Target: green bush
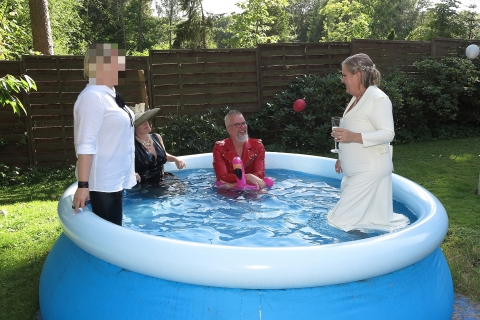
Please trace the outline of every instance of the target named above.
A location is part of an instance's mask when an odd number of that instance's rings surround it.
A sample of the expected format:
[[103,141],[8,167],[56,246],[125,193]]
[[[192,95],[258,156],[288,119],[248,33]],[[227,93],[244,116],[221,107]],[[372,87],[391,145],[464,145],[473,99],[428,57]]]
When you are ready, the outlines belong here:
[[397,70],[390,70],[390,73],[382,78],[381,84],[381,88],[387,95],[390,99],[392,103],[393,110],[392,110],[395,123],[395,130],[406,129],[424,127],[426,124],[425,120],[422,116],[422,102],[415,93],[416,87],[416,82],[412,80],[411,76],[401,73]]
[[[407,74],[392,70],[383,78],[380,88],[388,95],[392,102],[396,133],[394,143],[407,143],[415,141],[428,141],[439,139],[467,137],[480,134],[480,95],[479,66],[478,62],[460,58],[446,58],[440,61],[430,58],[414,63],[418,71],[415,75]],[[309,76],[299,77],[283,92],[277,95],[272,103],[266,105],[255,115],[249,118],[249,128],[261,134],[267,144],[273,144],[276,149],[294,152],[327,152],[332,146],[330,117],[341,115],[351,97],[345,91],[345,87],[335,74],[324,76]],[[297,113],[291,108],[297,98],[305,98],[307,106],[304,111]]]
[[37,86],[33,79],[26,75],[22,75],[17,78],[17,77],[8,74],[0,78],[0,106],[9,105],[13,108],[14,113],[18,113],[19,117],[22,109],[26,115],[26,111],[20,99],[16,95],[21,93],[23,91],[28,93],[32,90],[37,90]]
[[[417,97],[421,98],[423,102],[423,112],[430,125],[436,125],[450,123],[457,120],[468,122],[478,122],[478,119],[472,119],[470,116],[472,110],[479,107],[478,97],[480,87],[478,81],[479,72],[470,60],[462,58],[445,58],[440,61],[430,58],[414,63],[420,72],[420,76],[417,82]],[[461,119],[458,115],[462,115]]]
[[[458,58],[446,58],[441,61],[426,59],[416,63],[418,73],[414,76],[393,70],[383,77],[381,88],[392,100],[396,134],[394,143],[407,143],[415,141],[427,141],[439,139],[467,137],[480,134],[480,99],[479,62]],[[328,152],[334,143],[330,136],[331,128],[330,117],[342,115],[345,108],[351,97],[347,93],[337,73],[324,76],[309,76],[297,77],[286,90],[276,95],[274,101],[262,107],[259,112],[248,117],[249,133],[252,137],[262,137],[270,149],[305,153],[320,152]],[[162,136],[168,153],[178,155],[184,155],[211,152],[215,141],[223,139],[228,136],[224,127],[224,116],[229,110],[228,106],[218,110],[209,110],[203,114],[181,116],[173,114],[166,117],[164,126],[153,130]],[[14,180],[18,170],[7,168],[0,168],[0,181]],[[291,106],[298,98],[304,98],[307,104],[306,108],[301,112],[295,112]]]
[[215,141],[225,139],[228,135],[225,129],[224,117],[229,110],[228,106],[218,110],[208,110],[205,114],[187,115],[176,115],[172,114],[168,116],[165,121],[165,125],[159,128],[155,128],[154,132],[158,133],[162,136],[167,152],[174,155],[185,155],[212,152]]
[[479,133],[478,125],[480,121],[480,97],[479,64],[467,59],[459,58],[446,58],[439,61],[432,58],[428,58],[414,63],[418,71],[415,76],[404,74],[391,70],[389,74],[384,77],[382,88],[392,101],[396,133],[395,143],[406,143],[414,141],[426,141],[458,137],[468,137]]
[[[317,76],[309,76],[299,77],[290,85],[288,89],[277,95],[272,103],[265,106],[256,114],[249,118],[249,127],[254,133],[259,132],[266,136],[274,136],[266,140],[267,143],[276,143],[276,148],[296,152],[323,151],[332,147],[332,140],[330,136],[332,116],[341,116],[346,105],[351,97],[345,92],[345,88],[336,74],[323,77]],[[301,112],[295,112],[292,107],[294,102],[300,98],[304,98],[307,104],[305,109]]]
[[67,167],[54,168],[42,167],[30,167],[23,170],[17,167],[9,166],[0,163],[0,187],[11,186],[17,186],[35,184],[44,182],[49,185],[56,184],[57,181],[62,181],[66,179],[70,179],[75,180],[75,166],[72,165]]

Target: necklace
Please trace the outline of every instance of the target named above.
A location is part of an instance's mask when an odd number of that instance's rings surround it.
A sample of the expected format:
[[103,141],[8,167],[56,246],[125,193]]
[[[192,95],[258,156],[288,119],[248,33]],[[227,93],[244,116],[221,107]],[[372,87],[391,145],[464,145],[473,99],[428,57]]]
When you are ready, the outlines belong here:
[[148,140],[146,141],[141,139],[137,136],[135,136],[135,139],[142,144],[144,148],[148,150],[149,149],[153,147],[153,142],[152,138],[148,135]]
[[356,106],[356,105],[362,97],[363,96],[363,92],[358,98],[357,97],[355,101],[354,101],[350,107],[347,112],[348,112]]

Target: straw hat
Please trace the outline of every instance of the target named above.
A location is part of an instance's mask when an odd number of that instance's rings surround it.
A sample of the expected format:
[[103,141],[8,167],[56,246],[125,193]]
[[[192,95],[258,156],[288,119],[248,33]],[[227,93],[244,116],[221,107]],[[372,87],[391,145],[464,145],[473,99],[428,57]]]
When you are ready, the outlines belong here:
[[133,113],[134,111],[135,119],[135,128],[136,128],[140,125],[153,118],[160,110],[160,108],[156,108],[145,111],[145,103],[139,103],[141,104],[136,104],[134,108],[132,108]]

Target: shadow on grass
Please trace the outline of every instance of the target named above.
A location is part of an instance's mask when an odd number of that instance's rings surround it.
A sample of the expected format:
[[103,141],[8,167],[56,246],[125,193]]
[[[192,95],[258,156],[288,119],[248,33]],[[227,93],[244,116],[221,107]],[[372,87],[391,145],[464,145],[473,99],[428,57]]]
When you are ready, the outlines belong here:
[[74,181],[71,179],[67,180],[61,181],[56,181],[54,184],[50,183],[46,185],[42,183],[38,183],[27,186],[24,185],[20,186],[9,186],[0,188],[0,205],[5,205],[17,203],[21,202],[38,201],[47,201],[58,200],[68,186],[70,186]]
[[50,168],[30,168],[19,174],[15,171],[8,172],[8,176],[4,172],[1,180],[0,178],[0,205],[5,204],[12,204],[20,202],[39,201],[45,201],[58,200],[68,186],[72,184],[75,180],[74,166],[58,169]]
[[0,197],[0,205],[4,204],[4,205],[17,203],[19,202],[42,201],[49,201],[59,199],[61,194],[57,195],[54,190],[45,190],[45,192],[28,191],[24,191],[16,192],[13,194],[7,194],[3,193]]

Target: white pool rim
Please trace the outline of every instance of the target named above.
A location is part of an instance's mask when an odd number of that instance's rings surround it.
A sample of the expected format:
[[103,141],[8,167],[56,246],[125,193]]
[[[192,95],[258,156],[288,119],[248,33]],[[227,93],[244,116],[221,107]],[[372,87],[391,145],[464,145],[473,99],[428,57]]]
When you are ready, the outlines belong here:
[[[58,209],[61,225],[68,238],[78,246],[95,257],[122,268],[142,274],[167,280],[206,286],[251,289],[279,289],[312,287],[338,284],[367,279],[396,271],[420,261],[439,247],[447,232],[448,220],[444,207],[429,191],[409,180],[393,174],[393,197],[418,216],[418,220],[404,229],[388,234],[356,241],[315,246],[289,247],[246,247],[217,245],[177,240],[147,234],[115,225],[100,218],[87,209],[74,215],[71,207],[76,185],[70,186],[61,197]],[[266,157],[267,176],[269,169],[287,169],[337,179],[342,179],[334,170],[334,159],[305,155],[267,152]],[[181,157],[190,169],[212,168],[212,153]],[[177,170],[171,163],[167,163],[164,170],[172,172]]]

